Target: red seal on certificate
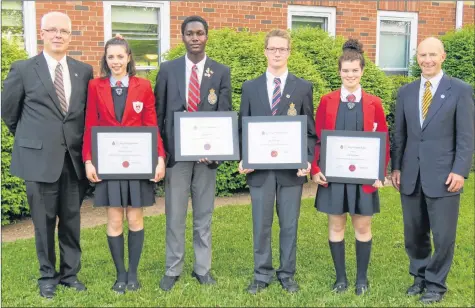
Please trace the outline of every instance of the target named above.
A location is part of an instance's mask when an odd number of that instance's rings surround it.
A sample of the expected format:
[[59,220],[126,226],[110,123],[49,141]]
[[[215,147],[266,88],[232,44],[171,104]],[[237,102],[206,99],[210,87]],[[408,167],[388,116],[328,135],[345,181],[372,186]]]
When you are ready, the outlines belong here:
[[204,148],[206,151],[210,150],[211,146],[210,144],[206,144],[205,143]]
[[130,165],[128,161],[123,161],[122,165],[124,168],[128,168],[129,166]]
[[355,165],[350,165],[349,168],[350,171],[353,172],[357,169],[356,168]]
[[277,157],[278,156],[278,152],[274,150],[272,151],[271,152],[271,157]]

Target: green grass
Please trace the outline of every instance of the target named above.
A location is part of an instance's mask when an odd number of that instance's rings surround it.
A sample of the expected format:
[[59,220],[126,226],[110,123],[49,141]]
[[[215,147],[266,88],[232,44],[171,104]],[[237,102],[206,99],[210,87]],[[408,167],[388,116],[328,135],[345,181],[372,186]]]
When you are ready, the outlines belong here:
[[[355,296],[352,288],[342,296],[331,293],[330,288],[334,280],[334,272],[327,241],[327,223],[325,214],[315,212],[312,198],[303,201],[299,227],[296,280],[300,283],[301,291],[295,294],[289,294],[283,291],[278,283],[272,284],[269,289],[255,296],[247,294],[245,290],[252,278],[253,270],[251,207],[247,206],[233,206],[220,208],[215,211],[213,223],[213,273],[219,283],[215,286],[201,286],[190,277],[193,260],[191,218],[189,214],[187,224],[187,247],[186,264],[181,278],[171,292],[162,292],[157,285],[164,272],[165,240],[165,216],[147,217],[145,222],[146,230],[145,246],[139,271],[142,288],[139,292],[120,296],[113,293],[110,289],[115,279],[115,270],[108,249],[104,226],[83,230],[82,235],[83,262],[79,278],[89,287],[87,292],[79,293],[59,287],[54,300],[46,300],[39,297],[37,288],[38,266],[33,240],[21,240],[11,243],[2,244],[2,306],[201,306],[421,306],[415,297],[406,297],[404,291],[413,282],[408,273],[408,260],[404,250],[402,217],[398,194],[391,187],[381,190],[381,213],[374,218],[373,231],[373,251],[369,271],[370,293],[362,297]],[[463,194],[453,266],[447,281],[449,290],[443,302],[434,306],[474,306],[474,183],[472,174]],[[347,266],[350,283],[354,285],[355,269],[354,234],[348,222],[347,237]],[[278,219],[274,219],[273,241],[274,265],[278,268]]]

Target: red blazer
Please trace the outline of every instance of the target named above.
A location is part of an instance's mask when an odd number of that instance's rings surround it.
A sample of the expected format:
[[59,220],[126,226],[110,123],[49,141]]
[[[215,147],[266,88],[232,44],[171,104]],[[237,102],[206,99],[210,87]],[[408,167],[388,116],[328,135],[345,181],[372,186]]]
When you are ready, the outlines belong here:
[[[311,174],[313,175],[321,171],[318,165],[320,156],[321,129],[330,130],[335,130],[337,114],[340,101],[340,89],[323,96],[317,109],[315,121],[316,133],[318,138],[315,150],[315,156],[312,163]],[[390,156],[390,149],[388,129],[386,122],[384,111],[382,106],[381,99],[362,91],[363,117],[363,127],[364,131],[373,131],[374,124],[377,123],[376,131],[387,133],[386,148],[385,175]],[[370,185],[363,185],[363,191],[366,193],[371,193],[377,190]]]
[[[131,76],[129,79],[129,84],[127,98],[123,116],[121,122],[117,121],[115,115],[110,83],[109,78],[95,78],[89,82],[86,110],[85,129],[83,140],[83,147],[82,154],[84,162],[92,159],[91,148],[91,141],[92,137],[91,130],[93,126],[157,126],[158,134],[158,155],[165,158],[166,154],[157,124],[157,118],[155,106],[155,98],[149,81],[142,78]],[[142,110],[138,113],[134,108],[134,102],[142,102]]]

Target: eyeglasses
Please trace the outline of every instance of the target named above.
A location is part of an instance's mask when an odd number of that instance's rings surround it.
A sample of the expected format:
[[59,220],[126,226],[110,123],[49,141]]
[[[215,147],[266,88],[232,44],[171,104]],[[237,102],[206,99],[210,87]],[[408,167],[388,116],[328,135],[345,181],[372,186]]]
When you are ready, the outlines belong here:
[[266,49],[269,53],[274,54],[275,54],[278,50],[280,54],[287,54],[290,50],[290,48],[266,48]]
[[71,33],[71,32],[64,29],[49,28],[51,29],[41,29],[49,33],[57,34],[59,33],[60,35],[65,37],[70,35]]

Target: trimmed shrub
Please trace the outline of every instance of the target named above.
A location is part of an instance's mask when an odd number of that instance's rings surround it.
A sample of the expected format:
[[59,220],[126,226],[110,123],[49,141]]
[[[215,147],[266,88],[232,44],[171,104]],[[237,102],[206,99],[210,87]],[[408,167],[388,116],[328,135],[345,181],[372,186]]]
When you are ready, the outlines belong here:
[[[8,130],[8,129],[2,120],[1,127],[1,191],[2,197],[1,206],[2,214],[1,225],[9,224],[13,219],[29,214],[29,207],[27,201],[24,181],[11,175],[9,170],[14,139],[12,134]],[[3,89],[3,82],[9,72],[11,64],[16,61],[27,58],[27,54],[20,46],[16,40],[9,40],[2,38],[1,61],[1,80]]]
[[[443,43],[447,57],[443,64],[443,69],[446,74],[461,79],[470,84],[475,88],[475,44],[474,40],[475,34],[475,27],[473,24],[464,27],[459,30],[449,32],[441,37],[440,38]],[[421,72],[417,62],[417,57],[415,56],[410,69],[411,75],[419,77]]]

